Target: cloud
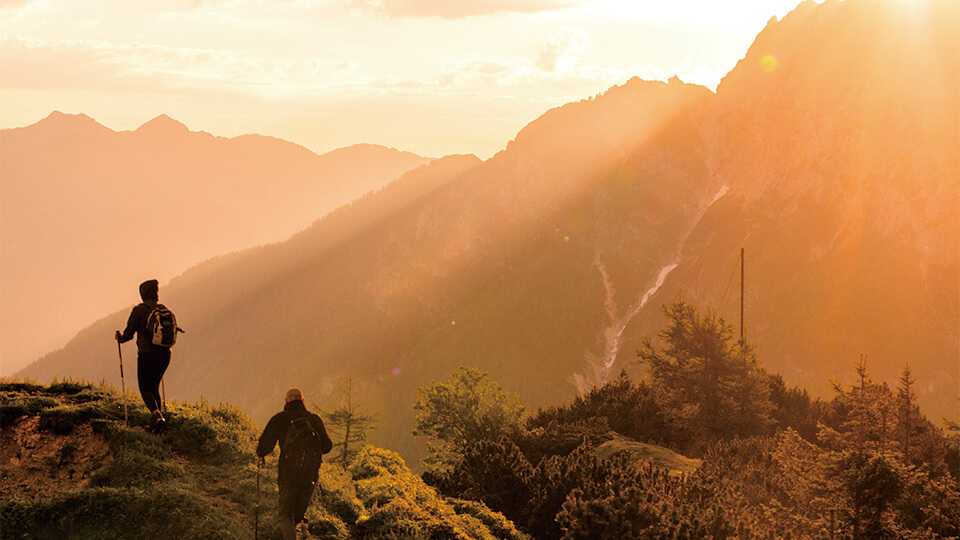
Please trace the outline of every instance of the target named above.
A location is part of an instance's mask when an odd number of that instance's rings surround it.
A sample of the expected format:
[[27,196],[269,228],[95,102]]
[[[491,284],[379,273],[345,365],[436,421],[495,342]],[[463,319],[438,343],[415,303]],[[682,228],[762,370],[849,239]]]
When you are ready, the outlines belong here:
[[27,0],[0,0],[0,9],[9,8],[16,8],[21,7],[26,5]]
[[537,57],[536,66],[545,72],[556,73],[563,73],[571,71],[576,65],[580,56],[587,47],[587,36],[581,33],[571,33],[557,39],[549,41],[543,45]]
[[580,0],[349,0],[352,7],[360,8],[377,12],[394,17],[435,17],[451,19],[498,13],[517,12],[526,13],[557,10],[577,4]]

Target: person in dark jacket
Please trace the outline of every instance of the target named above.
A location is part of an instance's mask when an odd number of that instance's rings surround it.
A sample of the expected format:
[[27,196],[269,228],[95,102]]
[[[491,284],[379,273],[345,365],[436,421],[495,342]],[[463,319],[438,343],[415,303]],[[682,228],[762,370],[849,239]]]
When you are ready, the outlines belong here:
[[118,329],[115,335],[118,342],[123,343],[130,341],[136,333],[138,351],[137,360],[138,386],[143,400],[153,417],[150,427],[151,431],[159,432],[163,430],[166,421],[161,409],[160,383],[172,357],[169,349],[152,344],[152,338],[147,329],[147,319],[151,311],[158,303],[158,280],[152,279],[140,284],[139,290],[142,301],[131,310],[125,330],[121,333]]
[[286,464],[285,443],[288,430],[292,421],[302,417],[308,417],[313,430],[321,439],[320,450],[324,455],[332,450],[332,442],[327,433],[322,419],[317,415],[308,411],[304,405],[302,392],[294,387],[286,393],[284,409],[269,420],[259,440],[257,451],[261,464],[266,456],[272,453],[275,447],[279,442],[280,450],[278,469],[279,503],[278,512],[279,526],[284,540],[294,540],[296,536],[296,528],[303,520],[319,477],[319,469],[303,472],[294,471]]

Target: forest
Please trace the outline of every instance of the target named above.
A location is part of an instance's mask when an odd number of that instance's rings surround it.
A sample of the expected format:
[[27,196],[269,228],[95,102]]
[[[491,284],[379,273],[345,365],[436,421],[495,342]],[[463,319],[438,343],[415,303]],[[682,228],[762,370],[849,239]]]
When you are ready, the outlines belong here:
[[[857,381],[849,386],[835,384],[832,400],[812,399],[804,389],[788,387],[781,376],[765,371],[747,343],[736,338],[730,325],[717,315],[701,312],[686,303],[665,306],[668,323],[655,340],[646,339],[636,358],[650,376],[634,381],[626,372],[566,404],[526,414],[522,404],[482,371],[462,368],[449,379],[420,389],[416,406],[416,434],[430,441],[424,479],[443,493],[480,501],[503,514],[534,538],[939,538],[960,536],[960,461],[958,424],[948,421],[944,430],[918,409],[908,358],[896,388],[871,380],[867,359],[851,362]],[[652,443],[703,461],[691,473],[660,466],[631,452],[625,440]],[[597,450],[614,440],[625,450],[602,453]]]

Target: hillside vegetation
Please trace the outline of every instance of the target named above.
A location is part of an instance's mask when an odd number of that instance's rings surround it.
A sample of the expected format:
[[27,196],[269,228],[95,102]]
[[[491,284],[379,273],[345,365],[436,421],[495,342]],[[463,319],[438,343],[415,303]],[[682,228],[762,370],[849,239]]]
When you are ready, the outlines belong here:
[[[138,403],[130,403],[130,426],[124,425],[122,398],[114,392],[85,384],[61,383],[44,386],[21,383],[1,383],[0,396],[0,539],[89,539],[158,538],[253,539],[257,497],[254,425],[232,406],[201,403],[170,403],[167,430],[159,436],[144,432],[150,418]],[[307,537],[328,539],[377,538],[525,539],[503,516],[478,503],[440,496],[409,470],[401,457],[394,452],[367,446],[347,468],[327,463],[321,469],[321,487],[308,515]],[[260,538],[274,538],[276,491],[274,458],[261,470]]]

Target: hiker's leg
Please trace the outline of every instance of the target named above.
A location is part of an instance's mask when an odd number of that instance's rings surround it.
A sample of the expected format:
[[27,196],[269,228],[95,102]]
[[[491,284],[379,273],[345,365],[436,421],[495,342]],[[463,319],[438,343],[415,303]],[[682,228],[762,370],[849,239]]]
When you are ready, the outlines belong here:
[[171,351],[168,349],[157,352],[156,388],[154,389],[154,393],[157,397],[157,402],[161,412],[163,408],[159,405],[162,403],[163,397],[160,391],[160,387],[165,373],[170,363],[171,355]]
[[278,505],[277,526],[282,536],[283,540],[296,540],[296,524],[292,516],[293,504],[293,496],[296,489],[290,489],[294,486],[288,486],[286,482],[279,483],[279,498]]
[[138,352],[137,363],[138,386],[143,400],[148,409],[152,412],[158,411],[159,407],[159,396],[157,392],[158,385],[155,384],[156,378],[156,364],[154,356],[150,351]]
[[303,521],[305,515],[313,496],[315,486],[315,482],[302,482],[298,487],[294,495],[292,513],[293,521],[295,525]]

